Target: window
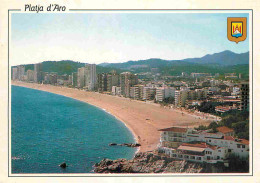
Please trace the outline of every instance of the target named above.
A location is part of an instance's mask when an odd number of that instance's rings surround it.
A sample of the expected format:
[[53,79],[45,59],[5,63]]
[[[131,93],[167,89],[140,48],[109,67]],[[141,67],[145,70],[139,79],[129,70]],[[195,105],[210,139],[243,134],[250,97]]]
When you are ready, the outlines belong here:
[[212,152],[210,151],[206,151],[206,154],[212,154]]
[[245,145],[242,145],[242,148],[245,148]]
[[237,148],[240,148],[240,144],[237,144]]
[[217,156],[217,159],[220,159],[220,156]]
[[211,140],[208,141],[211,142]]
[[228,148],[228,152],[231,152],[233,150],[229,149]]
[[201,160],[201,157],[197,157],[197,160]]
[[218,150],[218,152],[221,152],[221,150]]

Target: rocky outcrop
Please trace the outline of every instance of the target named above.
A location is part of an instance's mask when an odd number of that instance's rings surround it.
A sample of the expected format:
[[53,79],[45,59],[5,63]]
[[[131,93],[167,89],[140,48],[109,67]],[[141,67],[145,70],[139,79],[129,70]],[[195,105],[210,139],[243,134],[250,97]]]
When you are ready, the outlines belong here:
[[68,165],[64,162],[65,163],[61,163],[59,166],[62,168],[66,168],[67,166]]
[[120,146],[133,147],[138,147],[142,145],[138,143],[124,143],[122,144],[110,143],[109,146]]
[[107,159],[103,159],[100,163],[96,163],[94,171],[97,173],[200,173],[205,172],[203,164],[177,160],[175,159],[162,156],[156,155],[152,153],[137,153],[133,159],[131,160],[121,159],[113,160]]

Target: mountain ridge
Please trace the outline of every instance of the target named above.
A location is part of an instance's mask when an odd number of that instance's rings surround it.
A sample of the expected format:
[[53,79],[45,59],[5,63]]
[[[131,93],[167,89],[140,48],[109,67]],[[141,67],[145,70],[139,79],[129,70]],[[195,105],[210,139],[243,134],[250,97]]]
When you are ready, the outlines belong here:
[[249,64],[249,52],[241,53],[235,53],[229,50],[228,50],[223,51],[218,53],[208,54],[202,57],[196,58],[188,58],[180,60],[168,60],[157,58],[151,58],[143,60],[139,60],[135,61],[131,60],[126,62],[120,63],[106,63],[98,64],[104,67],[111,67],[122,68],[126,69],[134,65],[141,65],[146,64],[150,66],[151,67],[156,67],[164,65],[169,65],[186,63],[201,64],[214,64],[219,65],[226,66],[230,65],[231,66],[243,64]]

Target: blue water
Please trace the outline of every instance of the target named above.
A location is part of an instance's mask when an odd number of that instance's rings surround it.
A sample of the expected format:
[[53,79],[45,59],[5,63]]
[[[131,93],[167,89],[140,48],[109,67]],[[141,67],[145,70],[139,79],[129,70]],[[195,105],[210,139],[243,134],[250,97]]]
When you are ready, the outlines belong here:
[[[11,95],[11,167],[12,173],[89,173],[93,171],[93,165],[104,158],[115,159],[122,158],[131,159],[134,155],[136,148],[117,146],[108,146],[110,142],[121,143],[135,143],[134,138],[131,132],[126,128],[124,124],[111,115],[98,108],[76,100],[62,96],[46,92],[16,86],[12,86]],[[65,161],[69,166],[65,169],[61,169],[58,165]]]
[[236,34],[233,34],[232,36],[237,38],[242,36],[242,34],[240,33]]

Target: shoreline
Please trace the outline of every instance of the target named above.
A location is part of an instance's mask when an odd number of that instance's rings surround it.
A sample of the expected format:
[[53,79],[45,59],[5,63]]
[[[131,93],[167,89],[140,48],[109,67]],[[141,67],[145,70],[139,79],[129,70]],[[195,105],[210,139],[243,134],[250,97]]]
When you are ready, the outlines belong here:
[[132,134],[136,142],[142,144],[137,149],[135,153],[142,152],[150,151],[155,150],[159,142],[160,136],[159,129],[171,127],[171,126],[194,127],[198,126],[202,124],[209,124],[212,120],[199,119],[199,118],[189,114],[182,114],[178,111],[174,109],[163,108],[157,105],[154,105],[149,103],[132,100],[127,100],[127,98],[111,96],[112,95],[103,94],[95,92],[89,92],[73,88],[62,87],[50,85],[32,83],[28,83],[19,81],[12,81],[10,85],[20,86],[28,88],[35,89],[48,92],[53,93],[74,99],[83,102],[87,103],[96,107],[108,113],[124,124],[129,130]]
[[[107,113],[115,118],[123,124],[129,131],[132,135],[134,139],[135,143],[139,143],[138,138],[138,137],[135,133],[131,128],[132,127],[130,127],[119,118],[116,116],[112,114],[105,109],[101,108],[89,103],[86,104],[88,104],[101,110]],[[22,86],[18,85],[14,85],[14,86],[25,87],[23,88],[28,88],[40,91],[44,91],[42,90],[41,90],[33,88]],[[136,154],[140,151],[140,147],[135,148],[137,149],[135,153]],[[70,97],[67,97],[73,99],[74,100],[76,100],[80,102],[83,102],[83,101]],[[59,95],[63,96],[65,95],[57,94],[55,95]],[[54,94],[56,93],[48,92]],[[49,91],[45,91],[43,92],[47,92]],[[64,96],[66,97],[68,96]],[[87,102],[84,102],[85,103]]]

